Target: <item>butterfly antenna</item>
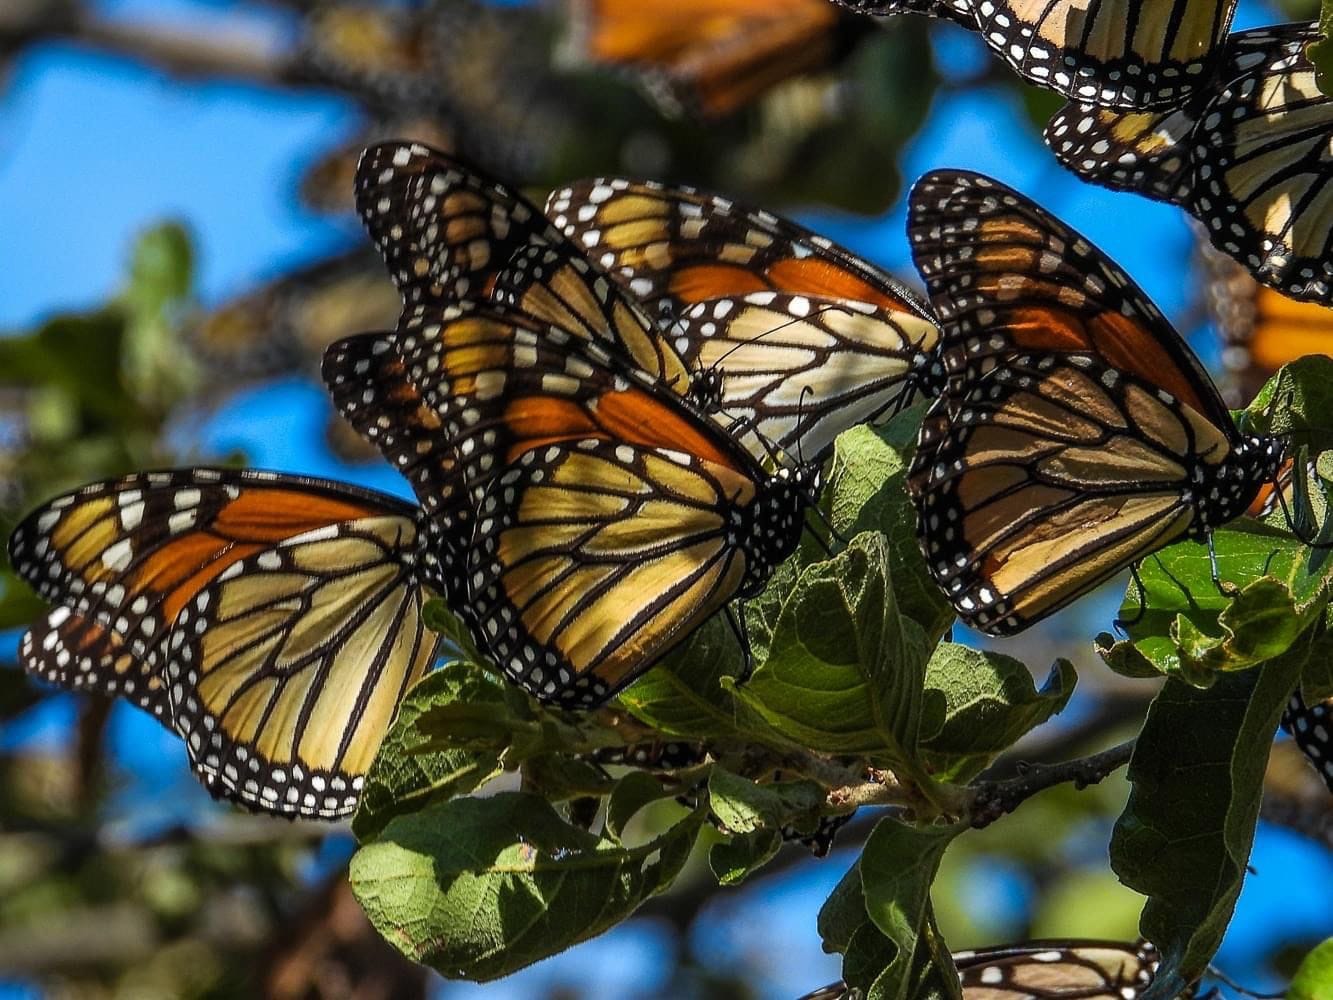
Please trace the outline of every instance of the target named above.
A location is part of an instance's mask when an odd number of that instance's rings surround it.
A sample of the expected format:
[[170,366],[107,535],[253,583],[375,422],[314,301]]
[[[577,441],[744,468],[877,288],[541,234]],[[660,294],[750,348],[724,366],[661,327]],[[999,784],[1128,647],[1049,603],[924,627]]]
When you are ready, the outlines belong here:
[[753,670],[754,664],[752,649],[748,635],[743,602],[735,602],[739,605],[740,611],[739,616],[731,604],[725,605],[725,616],[741,648],[743,656],[741,672],[736,676],[736,684],[743,684],[748,680]]

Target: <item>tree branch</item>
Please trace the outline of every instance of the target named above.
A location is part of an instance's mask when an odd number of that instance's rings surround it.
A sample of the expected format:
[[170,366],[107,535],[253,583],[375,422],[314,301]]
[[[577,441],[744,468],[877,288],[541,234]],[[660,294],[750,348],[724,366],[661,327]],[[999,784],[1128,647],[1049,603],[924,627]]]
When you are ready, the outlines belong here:
[[1072,783],[1079,789],[1095,784],[1129,762],[1137,740],[1132,739],[1094,755],[1061,763],[1029,768],[1017,777],[1005,780],[981,782],[974,785],[970,813],[973,828],[982,828],[1014,810],[1026,800],[1041,791],[1059,784]]

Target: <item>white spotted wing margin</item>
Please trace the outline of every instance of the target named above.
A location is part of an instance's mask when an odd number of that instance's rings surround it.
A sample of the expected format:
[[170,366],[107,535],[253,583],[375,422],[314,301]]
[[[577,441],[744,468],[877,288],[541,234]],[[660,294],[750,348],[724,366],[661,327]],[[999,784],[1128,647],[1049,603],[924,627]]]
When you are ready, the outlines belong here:
[[338,818],[354,810],[362,778],[406,690],[432,663],[440,639],[424,630],[420,610],[431,589],[424,581],[420,510],[388,496],[322,480],[257,471],[200,468],[138,474],[88,486],[53,500],[24,519],[10,540],[11,560],[19,574],[57,607],[21,641],[22,664],[31,673],[64,688],[121,696],[154,713],[184,740],[192,765],[213,793],[250,809],[291,817]]

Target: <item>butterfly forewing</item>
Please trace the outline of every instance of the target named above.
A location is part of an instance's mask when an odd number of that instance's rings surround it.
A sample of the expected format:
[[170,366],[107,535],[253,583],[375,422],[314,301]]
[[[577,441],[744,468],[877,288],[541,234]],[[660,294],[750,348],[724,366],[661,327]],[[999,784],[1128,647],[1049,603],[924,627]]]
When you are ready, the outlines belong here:
[[146,473],[90,486],[52,501],[20,523],[10,541],[11,561],[21,576],[58,607],[23,640],[23,665],[60,685],[124,695],[159,715],[183,738],[195,769],[215,793],[262,811],[331,818],[353,810],[360,782],[404,691],[429,666],[439,640],[422,630],[418,609],[424,597],[416,510],[387,496],[302,477],[215,468]]
[[889,275],[801,226],[766,211],[747,208],[723,197],[691,189],[618,178],[599,178],[555,190],[547,200],[546,211],[554,224],[589,255],[590,259],[624,284],[643,305],[676,318],[690,303],[763,291],[785,292],[853,301],[930,318],[915,295]]
[[944,365],[955,386],[984,372],[991,359],[1016,351],[1057,354],[1086,353],[1098,356],[1108,369],[1137,375],[1170,394],[1222,428],[1231,426],[1229,413],[1200,362],[1169,326],[1164,316],[1125,272],[1082,236],[1021,195],[995,180],[965,171],[938,171],[923,176],[910,193],[908,231],[914,259],[927,284],[932,304],[944,330]]
[[485,298],[497,275],[519,248],[560,238],[538,209],[517,193],[446,154],[419,143],[389,142],[368,147],[357,168],[356,207],[406,303],[454,301],[468,297]]

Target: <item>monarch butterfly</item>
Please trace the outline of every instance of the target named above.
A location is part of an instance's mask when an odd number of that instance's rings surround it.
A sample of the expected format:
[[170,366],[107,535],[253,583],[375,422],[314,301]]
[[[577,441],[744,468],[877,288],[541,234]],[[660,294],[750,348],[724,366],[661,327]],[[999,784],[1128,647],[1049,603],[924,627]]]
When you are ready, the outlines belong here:
[[224,305],[204,317],[190,332],[191,346],[216,370],[243,378],[258,378],[305,367],[333,341],[363,329],[373,329],[393,324],[400,306],[396,293],[372,251],[357,249],[302,268]]
[[[965,1000],[1057,1000],[1063,998],[1086,1000],[1136,1000],[1152,982],[1160,961],[1156,948],[1146,940],[1131,944],[1117,942],[1073,941],[1035,941],[953,954]],[[855,992],[839,982],[808,994],[800,1000],[851,1000]],[[1192,988],[1181,996],[1194,997],[1196,990]]]
[[1281,721],[1282,728],[1291,735],[1296,743],[1318,772],[1332,793],[1333,791],[1333,737],[1330,733],[1333,722],[1330,718],[1330,710],[1333,706],[1333,699],[1325,700],[1308,706],[1298,688],[1292,694]]
[[940,171],[920,179],[909,197],[908,238],[945,330],[944,362],[953,386],[926,414],[908,483],[918,511],[918,535],[930,569],[964,621],[992,635],[1013,634],[1073,601],[1135,561],[1179,538],[1209,539],[1214,528],[1244,513],[1281,465],[1284,448],[1275,438],[1242,435],[1200,363],[1164,317],[1125,273],[1084,238],[1000,182],[968,171]]
[[1053,117],[1044,131],[1047,144],[1064,165],[1092,182],[1176,203],[1203,222],[1213,246],[1243,264],[1261,282],[1296,299],[1333,305],[1333,166],[1327,154],[1327,136],[1333,128],[1333,103],[1317,89],[1315,69],[1305,49],[1321,36],[1315,23],[1299,23],[1235,33],[1224,44],[1216,82],[1179,108],[1158,113],[1123,114],[1083,104],[1069,104]]
[[[364,219],[409,304],[485,297],[615,350],[729,427],[761,461],[777,451],[812,461],[846,428],[901,404],[915,387],[929,384],[938,332],[924,305],[887,275],[808,232],[767,213],[744,211],[717,197],[618,180],[586,182],[551,196],[551,222],[519,195],[468,165],[417,144],[389,144],[366,151],[357,195]],[[672,305],[665,292],[681,285],[700,293],[664,333],[638,306],[665,313]],[[653,222],[679,227],[664,250],[653,246],[658,230],[628,222],[625,212],[659,211]],[[651,252],[644,267],[632,267],[638,249],[626,241],[638,235],[649,241]]]
[[440,640],[422,624],[421,604],[438,587],[434,556],[417,509],[388,496],[320,480],[266,472],[200,468],[140,474],[93,484],[54,499],[25,518],[8,542],[12,566],[55,608],[20,640],[20,660],[27,671],[62,687],[124,697],[152,713],[182,738],[195,771],[213,794],[256,810],[294,817],[336,818],[353,812],[368,767],[405,691],[431,667]]
[[390,342],[402,361],[396,375],[438,418],[458,466],[446,472],[453,498],[462,496],[475,517],[468,531],[455,530],[442,546],[461,554],[468,611],[477,640],[509,677],[544,701],[579,707],[597,705],[665,655],[712,614],[761,590],[774,566],[794,550],[818,487],[815,466],[769,474],[739,443],[664,383],[600,344],[499,305],[416,306]]
[[876,16],[912,12],[949,18],[979,32],[986,44],[1018,74],[1035,84],[1071,98],[1117,108],[1143,108],[1178,102],[1203,87],[1216,60],[1216,48],[1228,30],[1236,4],[1235,0],[1162,0],[1153,4],[1134,0],[915,0],[835,0],[844,5]]
[[840,431],[902,406],[916,392],[938,392],[938,330],[928,309],[915,294],[886,273],[803,227],[766,211],[745,208],[726,198],[687,188],[621,178],[597,178],[554,191],[545,208],[555,225],[641,304],[668,324],[666,336],[687,368],[713,375],[718,408],[788,452],[812,459],[825,451]]
[[1256,281],[1245,268],[1213,248],[1204,244],[1200,249],[1207,277],[1206,294],[1208,308],[1223,343],[1222,363],[1226,377],[1224,394],[1232,405],[1246,405],[1281,366],[1303,356],[1313,354],[1333,354],[1333,310],[1319,304],[1295,301]]
[[643,72],[651,91],[670,112],[684,107],[706,117],[720,117],[739,110],[776,85],[795,76],[825,68],[844,56],[866,31],[866,25],[843,14],[825,0],[651,0],[573,0],[568,4],[570,32],[565,47],[577,61],[635,67]]

